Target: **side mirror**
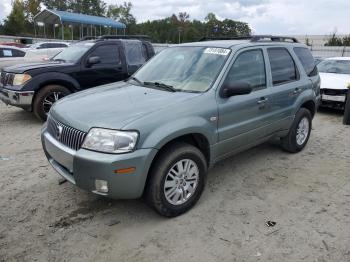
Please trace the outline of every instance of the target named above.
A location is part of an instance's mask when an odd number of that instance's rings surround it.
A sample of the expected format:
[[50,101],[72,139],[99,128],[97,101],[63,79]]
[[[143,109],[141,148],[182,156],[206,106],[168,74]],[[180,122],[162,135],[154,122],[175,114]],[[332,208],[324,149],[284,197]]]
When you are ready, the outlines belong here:
[[252,92],[252,88],[250,84],[246,82],[236,81],[234,82],[225,82],[222,88],[220,93],[221,97],[226,98],[233,96],[240,95],[248,94]]
[[101,62],[100,59],[100,57],[96,56],[91,56],[93,57],[89,57],[87,61],[87,66],[91,66],[95,64],[97,64]]

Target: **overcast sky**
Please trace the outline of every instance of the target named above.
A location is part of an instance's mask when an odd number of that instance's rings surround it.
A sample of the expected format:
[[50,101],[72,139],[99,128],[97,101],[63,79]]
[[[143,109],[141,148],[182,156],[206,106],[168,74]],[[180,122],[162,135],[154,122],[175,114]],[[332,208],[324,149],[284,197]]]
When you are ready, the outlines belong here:
[[[169,16],[174,13],[184,12],[185,11],[190,14],[190,19],[196,19],[203,20],[207,13],[212,12],[216,14],[218,18],[222,19],[227,18],[243,21],[249,23],[255,34],[329,34],[336,29],[339,34],[350,34],[350,0],[308,0],[304,1],[290,0],[233,0],[229,1],[221,0],[132,0],[133,6],[132,12],[138,22],[156,19],[160,19]],[[0,20],[4,19],[11,10],[11,0],[0,0]],[[105,0],[108,4],[113,3],[121,3],[124,1],[109,0]]]

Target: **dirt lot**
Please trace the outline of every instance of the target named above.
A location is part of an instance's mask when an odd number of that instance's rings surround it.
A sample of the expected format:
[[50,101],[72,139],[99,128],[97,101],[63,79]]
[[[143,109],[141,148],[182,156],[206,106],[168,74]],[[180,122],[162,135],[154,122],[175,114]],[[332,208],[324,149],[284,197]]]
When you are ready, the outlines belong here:
[[[338,113],[323,111],[317,115],[309,144],[303,152],[295,155],[282,152],[275,143],[264,144],[220,163],[210,171],[206,189],[199,202],[190,212],[173,219],[160,217],[140,200],[124,201],[115,201],[96,196],[78,189],[68,183],[58,185],[58,176],[48,164],[42,151],[39,136],[41,124],[29,113],[0,104],[0,261],[350,261],[350,128],[342,125],[342,116]],[[278,223],[273,228],[264,225],[269,219]]]

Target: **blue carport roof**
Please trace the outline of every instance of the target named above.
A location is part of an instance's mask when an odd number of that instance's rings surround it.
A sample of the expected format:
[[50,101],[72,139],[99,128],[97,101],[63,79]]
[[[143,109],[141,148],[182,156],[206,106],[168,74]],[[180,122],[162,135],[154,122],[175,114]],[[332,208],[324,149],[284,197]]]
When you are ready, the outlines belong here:
[[35,22],[40,22],[48,24],[63,23],[70,23],[79,24],[92,25],[107,26],[115,28],[126,28],[125,24],[116,21],[110,18],[96,16],[74,13],[66,11],[62,11],[45,9],[39,13],[34,17]]

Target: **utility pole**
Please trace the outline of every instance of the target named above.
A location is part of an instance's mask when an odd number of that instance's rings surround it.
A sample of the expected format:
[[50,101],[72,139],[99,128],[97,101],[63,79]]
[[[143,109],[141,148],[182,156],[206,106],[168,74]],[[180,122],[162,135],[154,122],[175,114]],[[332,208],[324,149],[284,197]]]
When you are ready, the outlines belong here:
[[178,42],[180,45],[181,41],[181,36],[182,28],[180,27],[178,27]]

